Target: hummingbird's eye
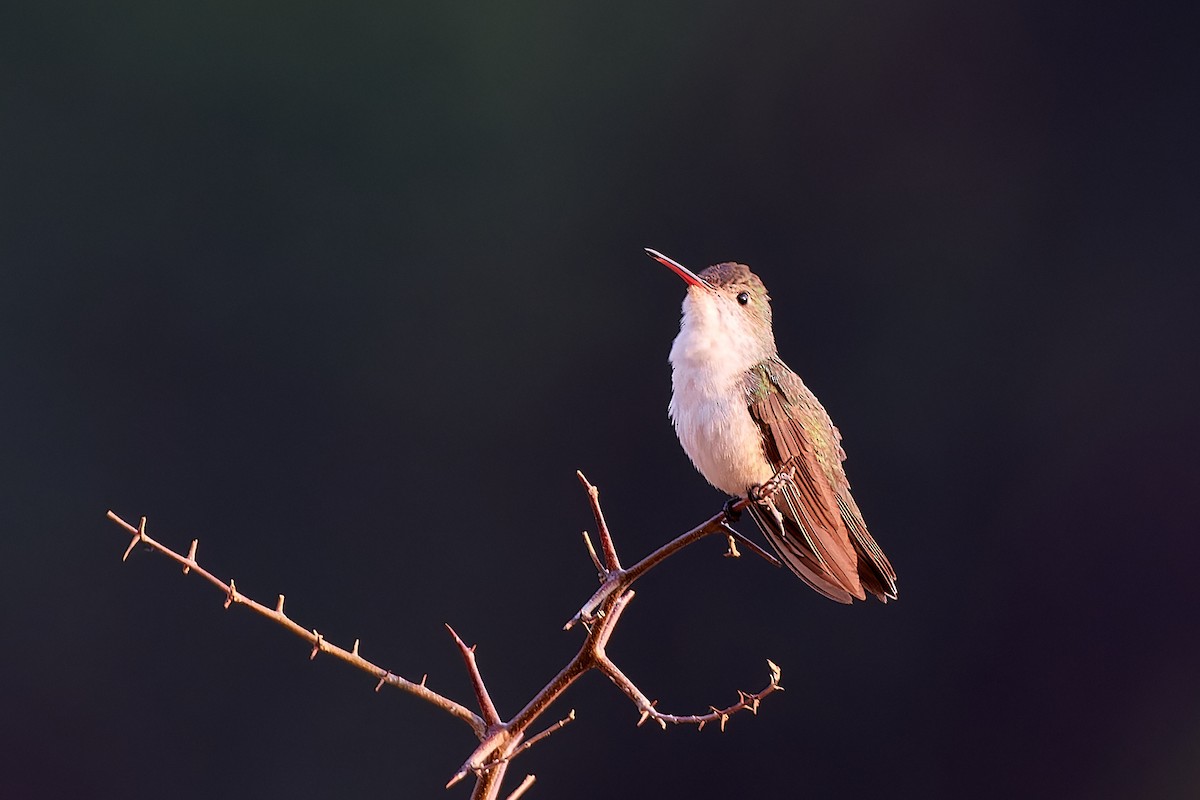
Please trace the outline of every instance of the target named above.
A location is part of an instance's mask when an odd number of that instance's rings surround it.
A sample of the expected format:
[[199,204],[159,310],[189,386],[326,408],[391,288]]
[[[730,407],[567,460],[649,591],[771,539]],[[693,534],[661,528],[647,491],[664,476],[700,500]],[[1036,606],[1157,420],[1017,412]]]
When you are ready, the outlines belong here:
[[744,306],[748,304],[750,300],[750,296],[748,292],[743,291],[738,294],[736,298],[739,304]]

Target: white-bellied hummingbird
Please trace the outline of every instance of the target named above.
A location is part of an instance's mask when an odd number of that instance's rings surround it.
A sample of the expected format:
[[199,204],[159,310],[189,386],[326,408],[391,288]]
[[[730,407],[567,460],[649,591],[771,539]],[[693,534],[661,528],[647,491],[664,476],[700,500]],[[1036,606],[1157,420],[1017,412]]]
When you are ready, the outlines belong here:
[[[745,265],[730,262],[715,264],[697,274],[649,247],[645,252],[675,272],[689,286],[682,307],[681,327],[670,351],[673,391],[668,411],[683,448],[704,479],[732,497],[752,497],[748,510],[787,567],[820,593],[843,604],[865,599],[867,591],[883,602],[897,597],[895,571],[868,531],[852,495],[842,464],[845,457],[839,432],[818,400],[777,354],[768,295],[763,282]],[[770,496],[760,496],[756,489],[790,466],[793,475]]]

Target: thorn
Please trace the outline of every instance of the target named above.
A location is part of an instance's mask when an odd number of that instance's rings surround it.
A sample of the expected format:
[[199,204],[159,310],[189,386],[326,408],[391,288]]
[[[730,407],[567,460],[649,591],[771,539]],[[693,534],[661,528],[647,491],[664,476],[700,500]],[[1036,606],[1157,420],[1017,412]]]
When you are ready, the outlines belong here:
[[424,687],[426,686],[426,683],[428,675],[426,672],[425,674],[423,674],[420,683],[419,681],[419,686]]
[[657,720],[659,723],[662,730],[665,731],[667,727],[667,724],[664,718],[659,717]]
[[375,692],[378,693],[385,684],[387,680],[391,675],[390,671],[385,671],[381,677],[375,688]]
[[281,616],[285,616],[284,611],[284,604],[285,598],[283,594],[279,594],[277,604],[275,609],[277,614]]
[[698,731],[702,731],[704,726],[707,724],[708,720],[703,719],[699,721],[697,729]]
[[352,656],[359,657],[359,650],[360,640],[356,638],[353,645],[351,652]]
[[607,575],[607,570],[599,557],[588,532],[584,529],[582,536],[589,555],[597,571],[599,580],[602,582]]
[[234,579],[230,579],[229,586],[226,599],[224,603],[224,608],[228,609],[233,603],[238,602],[236,587]]
[[122,557],[122,562],[125,562],[132,551],[140,541],[140,537],[134,535],[130,543],[127,548]]
[[455,773],[445,787],[448,789],[463,779],[467,775],[469,771],[465,769],[461,769]]
[[122,558],[122,562],[126,561],[129,555],[139,542],[145,541],[146,537],[145,530],[147,519],[144,515],[140,519],[137,532],[134,536],[131,542],[127,548]]
[[322,635],[314,628],[312,632],[315,638],[314,645],[310,655],[310,661],[315,660],[316,656],[320,652],[323,639]]
[[188,564],[183,567],[183,574],[189,574],[192,565],[196,563],[195,559],[198,543],[198,539],[193,539],[191,543],[187,557]]
[[721,714],[720,719],[720,729],[722,733],[724,733],[729,716],[726,714]]
[[781,678],[781,668],[768,658],[767,661],[771,675],[772,683],[776,685]]
[[647,710],[643,710],[637,723],[636,722],[636,727],[641,727],[642,725],[650,715],[650,709],[645,709]]

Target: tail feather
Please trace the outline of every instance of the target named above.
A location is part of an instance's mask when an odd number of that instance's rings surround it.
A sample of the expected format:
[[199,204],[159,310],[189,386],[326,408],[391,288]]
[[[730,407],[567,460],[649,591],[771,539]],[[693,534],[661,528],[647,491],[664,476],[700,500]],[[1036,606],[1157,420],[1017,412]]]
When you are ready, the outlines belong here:
[[803,541],[808,538],[801,529],[789,534],[786,518],[770,504],[750,504],[748,511],[788,568],[815,590],[829,599],[845,604],[851,603],[855,598],[866,599],[860,588],[854,595],[836,580],[818,559],[818,554],[804,545]]
[[809,515],[803,513],[803,505],[792,502],[788,492],[783,489],[774,499],[752,504],[748,508],[751,516],[789,569],[822,595],[841,603],[851,603],[854,599],[865,600],[868,592],[882,602],[897,599],[896,573],[886,556],[868,531],[856,504],[848,492],[840,492],[836,498],[841,522],[844,526],[843,537],[849,536],[847,552],[833,551],[833,540],[816,527]]
[[858,572],[864,587],[883,602],[897,599],[896,573],[886,556],[867,530],[857,505],[848,492],[841,492],[837,498],[842,517],[850,534],[851,541],[858,556],[859,567]]

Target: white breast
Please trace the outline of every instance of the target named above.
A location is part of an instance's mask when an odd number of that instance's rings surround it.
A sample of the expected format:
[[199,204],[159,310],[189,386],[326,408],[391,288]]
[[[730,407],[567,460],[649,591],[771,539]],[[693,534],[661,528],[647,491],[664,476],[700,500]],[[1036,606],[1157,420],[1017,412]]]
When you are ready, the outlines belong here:
[[673,370],[673,394],[668,410],[683,448],[697,469],[713,486],[730,495],[745,495],[749,487],[770,480],[774,472],[764,454],[761,432],[749,413],[742,381],[746,372],[763,358],[762,345],[754,339],[725,299],[700,290],[691,290],[683,306],[683,322],[669,355]]

